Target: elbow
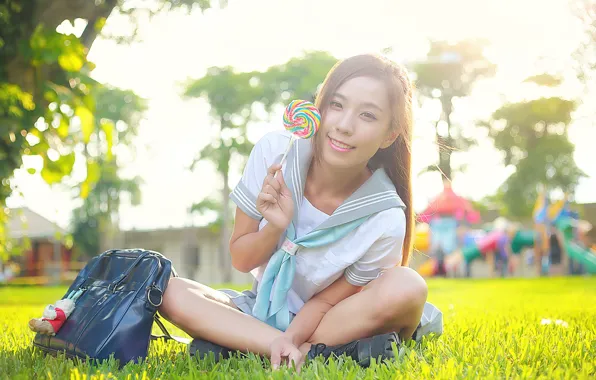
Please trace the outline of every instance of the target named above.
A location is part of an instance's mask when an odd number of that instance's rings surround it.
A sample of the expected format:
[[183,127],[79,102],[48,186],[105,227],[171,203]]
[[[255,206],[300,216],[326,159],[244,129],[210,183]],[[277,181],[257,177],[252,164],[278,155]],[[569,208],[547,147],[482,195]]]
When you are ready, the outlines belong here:
[[243,260],[235,259],[233,255],[232,258],[232,266],[237,270],[243,273],[249,273],[253,268],[249,265]]
[[243,273],[249,273],[253,268],[254,270],[254,266],[251,266],[247,259],[240,254],[239,252],[235,252],[235,251],[232,245],[230,245],[231,264],[234,268],[235,269]]

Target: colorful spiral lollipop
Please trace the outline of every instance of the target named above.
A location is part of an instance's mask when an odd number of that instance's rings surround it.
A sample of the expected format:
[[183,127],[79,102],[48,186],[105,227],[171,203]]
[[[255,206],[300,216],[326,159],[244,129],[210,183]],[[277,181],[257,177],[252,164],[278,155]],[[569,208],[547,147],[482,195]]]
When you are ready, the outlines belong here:
[[321,116],[319,111],[313,103],[303,100],[293,100],[286,108],[283,118],[284,128],[293,134],[287,148],[280,163],[282,166],[292,145],[297,138],[306,139],[313,137],[318,130],[320,124]]
[[313,137],[318,130],[320,124],[321,116],[319,111],[313,103],[303,100],[293,100],[286,108],[283,118],[284,127],[295,136],[299,138],[306,139]]

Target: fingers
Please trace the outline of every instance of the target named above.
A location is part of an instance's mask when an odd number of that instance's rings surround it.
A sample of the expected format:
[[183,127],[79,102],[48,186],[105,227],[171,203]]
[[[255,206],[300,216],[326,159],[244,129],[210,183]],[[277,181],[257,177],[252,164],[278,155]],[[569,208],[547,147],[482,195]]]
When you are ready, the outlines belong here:
[[[274,164],[269,167],[267,171],[267,174],[263,182],[263,186],[269,184],[273,185],[276,181],[276,173],[281,170],[281,166],[277,164]],[[278,188],[279,190],[279,186],[275,186]]]
[[263,191],[268,185],[272,187],[276,192],[280,192],[282,185],[275,175],[278,171],[281,173],[280,169],[282,169],[280,165],[275,164],[271,166],[270,166],[268,170],[267,174],[263,181],[262,187]]
[[261,192],[272,195],[276,200],[279,198],[280,194],[282,194],[286,196],[291,195],[288,189],[283,176],[280,165],[274,164],[268,168],[268,173],[263,182]]
[[281,349],[277,346],[272,347],[272,348],[270,360],[272,369],[278,369],[281,363]]
[[282,186],[281,182],[276,178],[269,174],[265,177],[262,187],[265,188],[266,186],[270,186],[276,190],[276,191],[280,191]]
[[291,196],[291,193],[285,182],[284,176],[282,171],[280,171],[278,176],[276,178],[280,185],[280,189],[278,191],[282,194],[286,196]]
[[290,366],[293,362],[298,373],[300,373],[300,370],[302,366],[304,357],[300,351],[301,350],[294,348],[288,357]]
[[281,170],[282,166],[278,164],[272,164],[268,169],[268,175],[270,175],[273,177],[277,171]]
[[[271,195],[277,198],[278,197],[281,190],[280,188],[275,188],[277,187],[272,184],[267,184],[263,186],[262,192],[263,192]],[[279,183],[277,183],[278,187],[280,186]],[[272,181],[276,181],[275,179]]]
[[271,366],[273,370],[278,370],[283,360],[285,365],[290,366],[293,364],[297,371],[299,373],[304,361],[304,356],[297,347],[290,346],[287,345],[280,348],[276,347],[273,348],[271,354]]
[[263,201],[261,202],[275,204],[277,203],[277,198],[272,195],[267,193],[261,192],[258,196],[258,201]]

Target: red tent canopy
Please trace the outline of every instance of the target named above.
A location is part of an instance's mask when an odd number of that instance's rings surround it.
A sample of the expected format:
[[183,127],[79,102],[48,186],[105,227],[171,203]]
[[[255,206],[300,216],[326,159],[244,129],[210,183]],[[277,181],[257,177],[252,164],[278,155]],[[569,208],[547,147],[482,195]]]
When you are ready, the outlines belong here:
[[480,216],[479,212],[475,210],[470,202],[464,198],[456,194],[449,183],[445,183],[443,192],[438,195],[427,207],[423,212],[418,215],[419,221],[428,223],[434,218],[441,216],[450,216],[455,218],[460,221],[464,220],[470,223],[478,223],[480,220]]

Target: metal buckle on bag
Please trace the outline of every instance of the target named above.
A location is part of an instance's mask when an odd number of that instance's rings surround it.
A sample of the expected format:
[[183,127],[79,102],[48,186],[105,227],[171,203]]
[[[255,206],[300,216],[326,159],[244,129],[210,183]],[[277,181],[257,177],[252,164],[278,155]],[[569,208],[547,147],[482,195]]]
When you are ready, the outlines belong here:
[[[161,290],[154,285],[151,285],[147,290],[147,299],[149,303],[153,306],[157,308],[157,307],[161,306],[161,305],[163,301],[163,294]],[[152,290],[154,290],[158,292],[159,296],[159,301],[157,304],[152,301],[151,294]]]

